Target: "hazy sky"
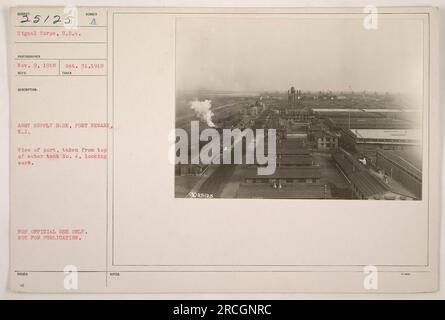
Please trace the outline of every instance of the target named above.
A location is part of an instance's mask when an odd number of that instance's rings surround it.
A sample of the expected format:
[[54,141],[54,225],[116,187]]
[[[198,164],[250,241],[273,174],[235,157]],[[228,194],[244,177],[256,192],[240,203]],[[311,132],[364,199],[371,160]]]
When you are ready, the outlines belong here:
[[299,89],[330,90],[358,90],[408,92],[417,95],[421,95],[423,67],[422,58],[423,52],[422,45],[423,37],[422,20],[402,19],[396,15],[379,17],[378,30],[364,30],[361,17],[350,15],[349,18],[328,19],[268,18],[241,17],[231,18],[226,17],[208,18],[181,18],[177,20],[176,58],[177,62],[177,90],[194,90],[198,89],[248,91],[271,90],[285,90],[292,85]]

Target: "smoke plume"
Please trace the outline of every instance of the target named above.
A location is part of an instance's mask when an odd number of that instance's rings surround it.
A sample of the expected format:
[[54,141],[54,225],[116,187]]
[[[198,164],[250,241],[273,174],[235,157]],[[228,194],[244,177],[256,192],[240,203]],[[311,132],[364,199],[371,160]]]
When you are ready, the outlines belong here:
[[195,111],[196,115],[200,118],[200,120],[204,122],[210,127],[215,127],[215,125],[212,121],[212,118],[214,114],[210,109],[211,109],[211,100],[206,100],[202,101],[194,100],[189,103],[191,109]]

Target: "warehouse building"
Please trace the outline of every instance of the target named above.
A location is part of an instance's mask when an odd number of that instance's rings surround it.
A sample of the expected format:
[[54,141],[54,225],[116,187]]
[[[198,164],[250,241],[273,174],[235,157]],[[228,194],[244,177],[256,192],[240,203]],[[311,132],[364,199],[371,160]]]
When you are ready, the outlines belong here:
[[326,123],[330,129],[336,130],[353,128],[360,129],[411,129],[417,125],[412,122],[406,120],[387,118],[368,118],[360,117],[358,118],[327,118]]
[[306,140],[288,139],[283,139],[276,147],[277,151],[276,149],[277,154],[286,155],[299,155],[310,154],[310,152],[307,146]]
[[338,151],[332,154],[332,157],[338,168],[345,176],[348,180],[350,180],[350,176],[353,172],[362,171],[366,170],[366,167],[360,162],[351,154],[345,150],[339,147]]
[[373,200],[411,200],[414,198],[394,192],[390,189],[388,185],[376,178],[370,173],[367,171],[358,171],[351,174],[350,176],[352,192],[352,199]]
[[286,108],[283,113],[282,116],[283,119],[287,119],[299,122],[303,122],[306,123],[309,121],[310,117],[310,113],[308,108],[304,107],[302,108]]
[[275,187],[267,184],[261,185],[249,183],[241,183],[237,192],[237,198],[281,199],[323,199],[330,198],[330,194],[327,185],[321,184],[291,184],[293,185],[285,184],[281,185],[281,187]]
[[351,186],[351,195],[353,199],[394,200],[409,200],[417,198],[405,189],[406,188],[394,184],[386,183],[384,175],[380,175],[369,168],[355,158],[352,154],[339,147],[338,152],[332,154],[332,157],[338,168],[349,182]]
[[405,151],[390,151],[378,150],[376,158],[376,166],[386,175],[394,179],[402,184],[416,195],[419,200],[422,196],[422,161],[420,153]]
[[372,113],[364,113],[363,109],[353,108],[314,108],[313,107],[312,112],[316,117],[321,118],[345,118],[364,117],[369,118],[376,117],[380,117],[380,115],[376,115]]
[[338,140],[339,136],[338,135],[326,130],[322,130],[320,131],[316,131],[312,133],[312,137],[315,142],[316,148],[321,151],[326,150],[330,150],[338,148]]
[[400,150],[409,149],[420,145],[421,134],[421,130],[417,129],[355,129],[342,129],[341,134],[341,142],[349,149],[365,153],[370,152],[375,153],[378,148],[389,150]]
[[314,161],[313,156],[308,154],[292,155],[280,155],[282,154],[278,155],[276,160],[278,168],[279,167],[301,167],[310,166],[314,165]]
[[248,173],[245,176],[245,183],[254,183],[259,184],[264,183],[278,186],[291,183],[319,183],[321,178],[321,172],[319,167],[315,166],[299,168],[280,167],[276,168],[275,173],[271,175],[258,175],[258,171],[254,168],[250,169]]

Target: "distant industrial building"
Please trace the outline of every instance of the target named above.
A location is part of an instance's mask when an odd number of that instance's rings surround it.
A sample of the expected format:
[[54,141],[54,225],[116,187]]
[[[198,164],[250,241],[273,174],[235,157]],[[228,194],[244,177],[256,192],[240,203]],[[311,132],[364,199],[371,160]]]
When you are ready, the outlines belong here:
[[294,107],[298,104],[299,104],[302,98],[302,95],[301,90],[295,90],[295,87],[291,87],[289,91],[288,89],[288,106],[290,107]]
[[339,137],[338,135],[328,131],[318,131],[313,133],[314,140],[316,143],[316,148],[319,150],[330,150],[338,148],[338,141]]
[[352,118],[382,118],[391,119],[410,120],[418,118],[414,115],[420,111],[416,109],[386,109],[382,108],[378,109],[374,108],[353,108],[337,107],[335,108],[312,108],[311,111],[314,115],[318,117],[329,118],[343,118],[347,119]]
[[252,106],[250,109],[250,115],[253,116],[257,116],[259,112],[258,111],[259,107],[257,106]]
[[346,119],[359,117],[364,118],[362,117],[369,118],[375,118],[382,117],[378,114],[374,113],[365,113],[362,109],[356,108],[312,108],[312,112],[316,117],[321,118],[344,118]]
[[289,119],[298,122],[308,122],[310,118],[310,112],[308,108],[307,107],[304,107],[300,108],[288,108],[283,112],[282,117],[284,119]]
[[318,121],[313,121],[308,129],[309,135],[309,141],[311,142],[311,146],[319,151],[326,151],[338,148],[340,134],[330,129],[325,125],[323,119]]

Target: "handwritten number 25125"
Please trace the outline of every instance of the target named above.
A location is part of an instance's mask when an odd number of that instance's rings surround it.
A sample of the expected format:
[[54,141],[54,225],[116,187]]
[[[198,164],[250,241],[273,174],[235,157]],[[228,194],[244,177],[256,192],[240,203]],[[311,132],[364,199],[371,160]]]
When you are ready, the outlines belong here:
[[[26,13],[22,15],[22,20],[20,20],[21,25],[22,24],[28,23],[39,24],[37,23],[41,22],[44,24],[51,23],[54,25],[59,24],[57,23],[62,23],[62,19],[60,15],[52,15],[54,16],[46,15],[48,16],[36,15],[31,16],[27,13]],[[65,17],[64,18],[64,23],[69,25],[74,17],[69,15]]]

